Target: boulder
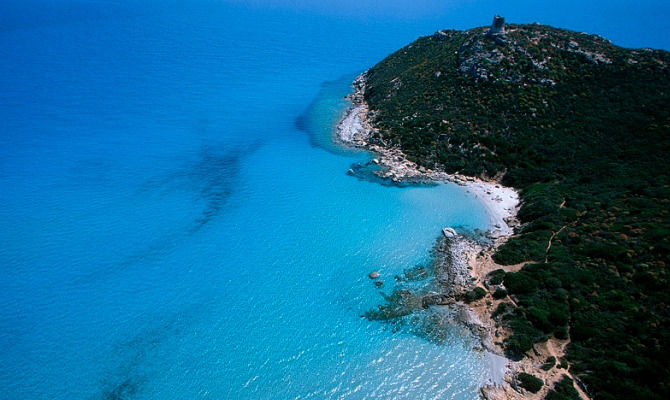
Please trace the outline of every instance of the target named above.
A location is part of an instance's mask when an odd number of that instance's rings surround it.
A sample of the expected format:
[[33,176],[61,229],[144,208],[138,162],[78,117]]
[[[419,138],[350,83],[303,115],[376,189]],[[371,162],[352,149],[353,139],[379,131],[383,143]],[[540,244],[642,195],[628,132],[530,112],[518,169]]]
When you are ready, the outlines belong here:
[[370,279],[378,279],[380,276],[379,272],[377,271],[373,271],[368,275]]
[[442,231],[443,235],[447,238],[453,238],[457,236],[457,235],[456,231],[452,228],[448,227],[449,228],[444,228]]

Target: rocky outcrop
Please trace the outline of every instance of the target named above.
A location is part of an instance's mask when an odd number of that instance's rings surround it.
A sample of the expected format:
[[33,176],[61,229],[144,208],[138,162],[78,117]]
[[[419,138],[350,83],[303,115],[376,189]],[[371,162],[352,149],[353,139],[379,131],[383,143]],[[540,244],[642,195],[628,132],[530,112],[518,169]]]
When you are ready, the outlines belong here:
[[434,305],[450,305],[455,303],[456,301],[454,298],[444,293],[440,293],[430,292],[422,297],[422,307],[427,308]]
[[459,296],[472,288],[471,279],[466,256],[466,249],[468,245],[468,240],[462,236],[456,236],[448,238],[442,238],[434,250],[434,269],[435,277],[442,289],[444,293],[452,297]]

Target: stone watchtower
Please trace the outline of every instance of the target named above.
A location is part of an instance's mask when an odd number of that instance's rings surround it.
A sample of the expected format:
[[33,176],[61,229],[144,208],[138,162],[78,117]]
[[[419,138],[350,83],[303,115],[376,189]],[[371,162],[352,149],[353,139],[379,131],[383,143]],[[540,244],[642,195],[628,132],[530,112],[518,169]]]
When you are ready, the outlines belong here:
[[491,26],[488,32],[489,35],[505,34],[505,21],[504,17],[497,15],[495,15]]

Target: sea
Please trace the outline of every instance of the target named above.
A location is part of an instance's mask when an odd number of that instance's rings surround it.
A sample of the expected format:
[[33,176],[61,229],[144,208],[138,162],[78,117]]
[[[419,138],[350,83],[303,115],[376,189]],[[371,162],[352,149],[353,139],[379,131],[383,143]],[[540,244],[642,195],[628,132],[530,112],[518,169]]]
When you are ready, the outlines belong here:
[[[349,104],[344,99],[355,76],[416,37],[447,27],[439,16],[449,11],[440,2],[418,1],[425,9],[408,13],[401,8],[377,12],[372,4],[333,9],[296,2],[188,1],[62,1],[28,0],[4,2],[0,23],[0,379],[0,399],[473,399],[495,373],[474,340],[456,330],[439,344],[409,330],[362,318],[366,311],[376,308],[394,288],[394,276],[430,260],[430,251],[444,226],[486,230],[491,220],[482,204],[463,188],[455,185],[396,187],[346,175],[351,165],[371,159],[370,154],[341,147],[331,142],[335,124]],[[377,289],[367,274],[378,270],[385,285]]]

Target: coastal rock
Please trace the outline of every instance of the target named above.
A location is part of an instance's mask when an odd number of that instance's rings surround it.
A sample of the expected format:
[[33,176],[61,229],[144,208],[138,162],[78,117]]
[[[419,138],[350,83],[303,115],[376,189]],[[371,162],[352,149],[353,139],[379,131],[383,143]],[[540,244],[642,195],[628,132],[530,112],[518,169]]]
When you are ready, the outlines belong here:
[[368,277],[371,279],[378,279],[380,277],[380,273],[377,271],[373,271],[369,273]]
[[449,305],[455,303],[454,299],[446,294],[442,293],[430,293],[422,297],[422,306],[424,309],[429,307],[433,305]]
[[469,290],[473,286],[468,269],[468,265],[465,253],[468,241],[463,236],[457,236],[450,238],[443,238],[438,244],[434,251],[436,255],[436,260],[434,264],[435,277],[446,294],[453,295],[463,293]]
[[452,228],[450,227],[446,227],[448,228],[443,228],[442,232],[445,238],[453,238],[457,236],[457,235],[456,231]]

